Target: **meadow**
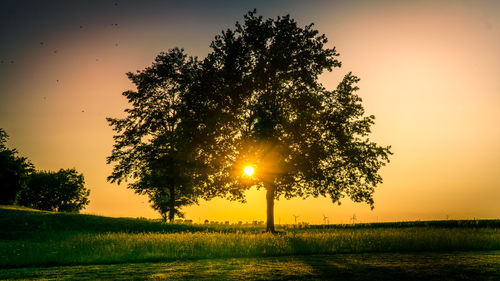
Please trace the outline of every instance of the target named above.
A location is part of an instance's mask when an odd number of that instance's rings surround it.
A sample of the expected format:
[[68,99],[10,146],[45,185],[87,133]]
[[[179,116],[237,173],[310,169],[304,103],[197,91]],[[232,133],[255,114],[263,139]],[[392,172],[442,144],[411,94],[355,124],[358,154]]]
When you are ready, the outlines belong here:
[[0,280],[155,280],[298,280],[444,280],[500,280],[500,251],[486,252],[463,252],[405,253],[366,253],[350,254],[261,257],[184,260],[166,262],[109,264],[42,267],[18,268],[0,270]]
[[87,215],[45,212],[23,208],[4,206],[0,208],[0,268],[10,268],[67,265],[108,264],[155,262],[226,258],[243,258],[318,255],[373,253],[402,253],[500,250],[500,220],[412,222],[347,225],[312,226],[308,228],[281,228],[281,233],[276,235],[263,233],[264,227],[228,225],[200,225],[168,224],[145,219],[115,218]]

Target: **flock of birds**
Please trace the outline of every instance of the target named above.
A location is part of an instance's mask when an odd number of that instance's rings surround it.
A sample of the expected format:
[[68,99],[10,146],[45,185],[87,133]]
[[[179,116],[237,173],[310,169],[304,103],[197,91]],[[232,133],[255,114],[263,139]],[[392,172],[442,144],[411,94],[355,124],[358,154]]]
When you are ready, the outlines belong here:
[[[113,26],[117,27],[119,25],[116,23],[112,23],[111,26]],[[42,40],[39,44],[43,46],[45,44]],[[118,43],[114,43],[115,47],[118,47],[119,45]],[[58,50],[54,50],[53,53],[56,54],[58,53]],[[81,25],[80,24],[79,28],[82,29],[85,27]],[[99,62],[99,58],[96,58],[95,61],[98,62]],[[56,81],[57,82],[59,82],[58,78]],[[12,62],[13,64],[13,61]]]
[[[14,64],[16,60],[12,59],[1,59],[0,62],[0,64]],[[55,55],[56,55],[59,53],[59,49],[55,49],[51,52]],[[46,44],[44,41],[40,41],[39,44],[39,45],[43,47],[47,45]],[[118,23],[111,23],[110,25],[113,27],[118,27]],[[79,29],[84,29],[84,25],[79,25]],[[114,2],[114,7],[118,6],[118,2]],[[47,96],[43,96],[43,100],[45,101],[47,100]],[[120,46],[119,45],[117,42],[113,45],[116,47]],[[58,78],[54,81],[57,83],[61,82],[60,81]],[[95,62],[99,62],[99,58],[95,58]],[[84,110],[80,111],[83,113],[86,111]]]
[[[16,60],[12,59],[1,59],[0,62],[0,64],[14,64]],[[44,46],[45,45],[45,41],[41,41],[39,42],[40,46]],[[118,27],[118,23],[112,23],[109,25],[116,27]],[[58,54],[58,50],[56,48],[54,51],[53,49],[53,54]],[[83,29],[84,27],[84,25],[79,25],[79,29]],[[114,6],[118,6],[118,2],[114,2]],[[115,43],[115,47],[117,47],[120,45],[117,43]],[[96,61],[99,61],[99,58],[96,58]],[[56,82],[59,82],[59,80],[56,80]]]

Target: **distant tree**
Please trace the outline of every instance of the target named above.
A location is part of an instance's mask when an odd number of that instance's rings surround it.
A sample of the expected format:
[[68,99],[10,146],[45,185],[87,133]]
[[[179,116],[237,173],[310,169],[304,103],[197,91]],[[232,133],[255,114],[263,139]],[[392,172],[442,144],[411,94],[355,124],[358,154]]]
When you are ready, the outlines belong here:
[[181,49],[175,48],[159,55],[152,66],[136,73],[127,73],[128,77],[136,86],[137,91],[127,91],[123,93],[132,107],[126,110],[126,118],[107,118],[109,123],[117,133],[114,137],[115,142],[111,156],[107,158],[108,164],[114,164],[114,169],[108,180],[119,184],[123,181],[132,180],[127,186],[137,193],[147,195],[154,209],[158,210],[164,219],[168,218],[172,222],[176,216],[182,216],[180,208],[197,202],[200,195],[195,188],[197,178],[190,156],[192,154],[188,136],[184,134],[179,125],[182,119],[183,94],[188,91],[196,73],[199,63],[195,58],[188,58]]
[[33,170],[33,166],[26,158],[18,156],[18,153],[16,149],[11,149],[7,148],[6,143],[8,139],[7,133],[0,127],[0,204],[10,205],[15,203],[16,197],[19,191],[25,187],[29,177],[29,175]]
[[[265,20],[254,11],[247,14],[243,24],[237,23],[234,30],[228,29],[214,39],[211,45],[212,51],[202,63],[203,77],[199,79],[198,90],[195,86],[187,93],[186,102],[191,109],[191,127],[201,141],[195,143],[201,159],[210,169],[204,183],[206,190],[220,196],[228,194],[230,199],[244,200],[244,191],[252,186],[266,188],[267,210],[267,231],[274,232],[274,200],[282,196],[286,198],[314,196],[329,196],[334,203],[347,196],[356,202],[365,202],[373,207],[373,188],[383,180],[377,171],[388,162],[391,147],[382,147],[369,140],[370,127],[374,122],[375,116],[365,116],[360,97],[356,95],[358,78],[350,73],[346,75],[335,90],[327,91],[318,80],[318,76],[323,72],[340,66],[335,48],[324,48],[328,40],[310,25],[299,27],[295,21],[288,16]],[[254,165],[256,173],[251,177],[245,176],[242,171],[245,165]]]
[[88,199],[90,191],[84,187],[84,178],[83,174],[79,173],[74,169],[61,169],[57,172],[49,171],[36,171],[30,175],[30,179],[26,187],[19,192],[18,199],[18,205],[31,207],[42,210],[65,212],[78,212],[90,203]]

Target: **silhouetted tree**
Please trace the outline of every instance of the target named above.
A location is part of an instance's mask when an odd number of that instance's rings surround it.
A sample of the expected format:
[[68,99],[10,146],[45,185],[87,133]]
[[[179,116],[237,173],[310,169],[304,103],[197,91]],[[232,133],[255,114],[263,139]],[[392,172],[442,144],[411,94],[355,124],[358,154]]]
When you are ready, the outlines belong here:
[[[210,167],[204,185],[207,191],[219,196],[229,194],[230,199],[244,200],[244,191],[252,186],[266,188],[267,210],[267,231],[274,232],[274,199],[313,196],[329,196],[334,203],[347,196],[356,202],[365,202],[373,206],[374,187],[383,181],[377,171],[388,162],[389,147],[382,147],[369,140],[370,127],[374,122],[374,116],[365,116],[360,97],[356,95],[358,78],[348,73],[334,91],[327,91],[318,80],[318,76],[323,72],[340,66],[335,48],[325,48],[328,39],[310,26],[300,27],[288,16],[265,20],[254,11],[246,14],[243,25],[237,22],[235,30],[228,29],[214,39],[211,45],[212,51],[202,63],[202,76],[186,95],[186,104],[191,108],[192,116],[186,119],[193,131],[198,135],[199,141],[193,142],[202,162]],[[251,178],[243,174],[243,167],[248,164],[254,165],[257,173]]]
[[27,186],[20,191],[18,197],[18,205],[31,207],[42,210],[66,212],[78,212],[89,204],[88,195],[89,197],[90,191],[84,187],[84,178],[83,174],[79,173],[74,169],[61,169],[57,172],[49,171],[36,171],[31,174]]
[[137,91],[127,91],[123,93],[132,107],[125,110],[127,116],[123,118],[107,118],[109,123],[118,134],[114,136],[115,142],[111,156],[108,157],[108,164],[115,163],[113,171],[108,180],[119,184],[123,181],[132,180],[127,187],[133,189],[136,193],[148,195],[154,209],[158,210],[165,220],[167,212],[169,221],[182,214],[179,210],[180,207],[196,203],[199,195],[194,187],[197,178],[189,157],[191,148],[188,144],[188,137],[183,134],[179,126],[182,117],[181,110],[183,101],[182,96],[184,92],[188,91],[199,64],[195,58],[188,58],[181,49],[175,48],[159,55],[152,66],[136,73],[127,73],[128,77],[136,86]]
[[25,187],[29,177],[29,175],[33,170],[33,165],[25,158],[17,155],[17,150],[7,148],[6,143],[8,139],[7,133],[0,127],[0,204],[14,204],[19,191]]

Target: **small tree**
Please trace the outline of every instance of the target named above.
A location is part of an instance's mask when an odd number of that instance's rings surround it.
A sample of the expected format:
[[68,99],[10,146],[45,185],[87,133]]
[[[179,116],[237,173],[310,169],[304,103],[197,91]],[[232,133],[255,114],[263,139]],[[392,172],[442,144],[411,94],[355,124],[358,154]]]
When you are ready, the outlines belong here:
[[152,66],[136,73],[127,73],[128,77],[136,86],[137,91],[127,91],[123,93],[131,105],[130,109],[125,110],[127,116],[121,119],[117,118],[107,118],[109,123],[117,133],[114,137],[115,143],[112,153],[108,158],[108,164],[115,163],[112,174],[108,177],[109,181],[119,183],[132,179],[128,186],[137,193],[148,195],[154,209],[158,210],[164,219],[174,220],[175,216],[181,215],[180,207],[196,203],[199,195],[194,187],[197,178],[189,158],[190,152],[189,137],[183,133],[179,125],[182,119],[181,109],[183,105],[182,94],[188,90],[193,80],[192,76],[197,72],[198,63],[196,59],[187,57],[181,49],[176,48],[158,56]]
[[90,191],[84,187],[84,178],[83,174],[79,173],[74,169],[61,169],[57,172],[49,171],[37,171],[31,174],[27,186],[21,190],[18,196],[18,204],[42,210],[66,212],[78,212],[90,203],[88,199]]
[[[274,232],[274,200],[282,196],[286,198],[314,196],[329,196],[334,203],[347,196],[357,202],[365,202],[373,206],[374,187],[383,181],[377,171],[388,162],[389,147],[382,147],[369,140],[370,127],[374,122],[374,116],[365,116],[360,97],[356,96],[358,78],[348,73],[335,90],[328,91],[318,81],[318,76],[326,70],[330,71],[341,64],[336,58],[338,54],[335,49],[324,48],[328,40],[310,25],[299,27],[295,21],[288,16],[264,20],[253,11],[248,13],[243,24],[237,23],[235,30],[228,29],[214,39],[211,45],[212,51],[203,62],[203,74],[198,91],[191,91],[194,96],[187,99],[192,105],[196,126],[190,125],[202,137],[198,149],[212,168],[206,178],[206,186],[218,195],[230,194],[231,198],[242,199],[244,190],[252,186],[266,188],[267,210],[267,231]],[[253,165],[256,171],[252,178],[243,174],[244,165]]]
[[8,139],[7,133],[0,127],[0,204],[10,205],[15,203],[17,193],[24,188],[29,178],[29,174],[33,171],[33,165],[25,158],[17,155],[17,150],[7,148],[6,143]]

